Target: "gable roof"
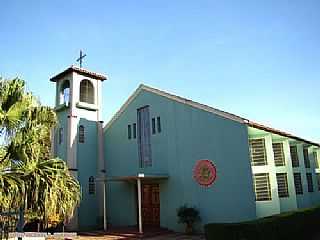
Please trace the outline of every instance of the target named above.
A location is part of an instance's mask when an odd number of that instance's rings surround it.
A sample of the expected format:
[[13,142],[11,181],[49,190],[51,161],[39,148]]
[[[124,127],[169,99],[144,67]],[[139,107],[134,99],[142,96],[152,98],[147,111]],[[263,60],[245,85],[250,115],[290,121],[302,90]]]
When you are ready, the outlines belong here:
[[102,81],[107,80],[107,77],[101,74],[96,73],[85,69],[84,68],[80,68],[76,66],[73,65],[71,66],[62,72],[58,74],[51,78],[50,77],[50,81],[55,82],[57,81],[66,75],[72,72],[76,72],[83,75],[97,80],[101,80]]
[[186,105],[208,112],[212,113],[225,118],[231,120],[244,124],[251,127],[259,129],[286,137],[290,138],[320,147],[320,143],[313,142],[299,137],[286,132],[269,127],[255,122],[231,113],[214,108],[207,105],[196,102],[164,91],[148,86],[141,84],[127,100],[121,107],[108,123],[104,126],[104,131],[110,127],[114,121],[118,119],[125,110],[130,103],[138,96],[141,91],[147,91],[166,98]]

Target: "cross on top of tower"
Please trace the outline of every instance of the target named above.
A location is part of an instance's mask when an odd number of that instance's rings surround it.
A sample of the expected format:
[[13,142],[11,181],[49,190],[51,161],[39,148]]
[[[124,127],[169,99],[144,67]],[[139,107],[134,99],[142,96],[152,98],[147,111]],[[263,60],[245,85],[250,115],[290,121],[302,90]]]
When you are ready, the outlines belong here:
[[86,56],[86,54],[83,55],[82,50],[80,50],[80,56],[76,61],[80,63],[80,68],[82,68],[82,62],[83,60]]

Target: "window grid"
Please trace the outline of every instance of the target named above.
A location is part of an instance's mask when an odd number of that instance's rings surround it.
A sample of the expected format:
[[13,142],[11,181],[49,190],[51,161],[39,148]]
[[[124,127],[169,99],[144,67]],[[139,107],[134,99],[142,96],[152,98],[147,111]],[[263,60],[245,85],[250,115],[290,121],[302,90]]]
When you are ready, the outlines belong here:
[[276,175],[278,187],[278,194],[279,198],[284,198],[289,197],[288,186],[287,173],[277,173]]
[[274,158],[275,166],[285,166],[285,158],[283,148],[283,144],[281,143],[273,143],[272,146],[273,146]]
[[306,173],[307,181],[308,188],[308,192],[313,192],[314,191],[313,186],[312,174],[310,173]]
[[299,195],[303,194],[303,189],[301,177],[301,173],[294,173],[294,182],[296,194]]
[[267,165],[267,161],[265,145],[265,141],[262,137],[262,139],[250,139],[249,142],[251,158],[251,162],[253,166],[260,166]]
[[320,173],[316,173],[317,179],[317,186],[319,192],[320,190]]
[[269,174],[267,173],[261,173],[257,174],[254,174],[254,187],[256,199],[256,201],[268,201],[272,199],[271,196],[271,191],[269,178]]
[[296,146],[290,146],[290,151],[292,163],[292,167],[299,167],[299,161],[298,157],[297,148]]
[[79,127],[79,143],[84,143],[84,137],[85,139],[84,132],[84,127],[85,126],[81,125]]
[[304,160],[305,168],[310,168],[310,162],[308,150],[309,149],[305,148],[303,150]]
[[317,152],[314,152],[313,155],[314,156],[315,168],[319,168],[319,165]]

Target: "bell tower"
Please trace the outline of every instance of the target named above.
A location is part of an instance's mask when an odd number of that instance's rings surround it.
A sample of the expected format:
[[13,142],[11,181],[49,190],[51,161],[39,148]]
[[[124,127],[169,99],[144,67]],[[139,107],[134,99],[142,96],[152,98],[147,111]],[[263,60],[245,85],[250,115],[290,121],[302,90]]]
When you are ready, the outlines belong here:
[[95,180],[97,178],[103,177],[105,172],[103,152],[103,125],[101,113],[102,107],[102,82],[107,79],[105,76],[73,65],[49,80],[56,84],[56,93],[55,110],[59,121],[54,133],[53,146],[53,153],[55,157],[58,157],[66,161],[70,172],[78,179],[81,185],[82,193],[82,199],[79,207],[75,214],[74,218],[68,226],[70,230],[87,229],[96,229],[102,222],[103,216],[101,199],[103,190]]

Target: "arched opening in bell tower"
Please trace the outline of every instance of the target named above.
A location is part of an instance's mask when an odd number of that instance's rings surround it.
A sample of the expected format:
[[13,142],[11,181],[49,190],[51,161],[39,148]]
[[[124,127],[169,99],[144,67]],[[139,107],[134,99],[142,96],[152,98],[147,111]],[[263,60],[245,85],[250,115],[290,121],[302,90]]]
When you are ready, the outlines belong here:
[[84,103],[94,104],[94,88],[92,83],[88,80],[82,80],[80,83],[80,102],[86,102]]
[[69,80],[65,80],[62,84],[60,90],[60,100],[59,104],[67,104],[69,103],[70,91],[70,84]]

